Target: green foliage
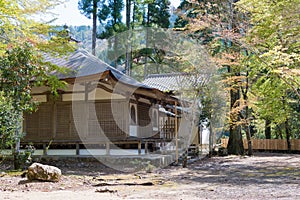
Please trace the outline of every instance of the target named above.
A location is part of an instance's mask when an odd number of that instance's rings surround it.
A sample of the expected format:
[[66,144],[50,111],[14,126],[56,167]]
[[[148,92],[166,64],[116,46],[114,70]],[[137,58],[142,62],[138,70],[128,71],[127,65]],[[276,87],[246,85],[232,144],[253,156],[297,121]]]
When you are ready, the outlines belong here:
[[0,64],[1,83],[0,87],[1,95],[1,104],[4,104],[1,107],[1,148],[5,148],[12,147],[15,143],[22,135],[20,132],[21,128],[22,114],[25,111],[32,111],[34,108],[34,104],[31,100],[31,82],[34,77],[38,77],[40,74],[45,72],[41,68],[37,66],[37,61],[34,56],[34,54],[30,45],[26,43],[24,46],[20,46],[7,50],[4,55],[0,59],[1,66]]
[[143,21],[143,14],[144,10],[142,2],[142,0],[132,0],[133,5],[132,18],[131,23],[130,23],[132,28],[134,29],[136,27],[142,26],[141,25]]
[[0,92],[0,150],[3,149],[9,148],[14,144],[15,140],[15,136],[17,129],[18,128],[17,123],[20,119],[20,112],[19,112],[14,108],[12,100],[9,98],[4,96],[3,92]]
[[[132,53],[132,64],[129,66],[132,66],[131,73],[136,79],[143,80],[147,74],[156,73],[156,74],[160,73],[169,72],[170,61],[169,57],[171,54],[162,49],[152,48],[156,45],[151,44],[154,38],[162,38],[166,36],[160,33],[162,35],[154,35],[151,33],[151,29],[146,29],[145,42],[146,46]],[[148,1],[141,1],[137,4],[134,4],[136,9],[133,13],[137,15],[137,19],[141,20],[143,21],[134,21],[135,26],[139,25],[141,27],[164,28],[170,28],[170,1],[166,0],[150,0]],[[140,11],[137,10],[139,5]]]
[[178,29],[179,28],[183,28],[187,26],[188,24],[188,20],[185,19],[181,17],[178,17],[175,22],[174,25],[174,27]]
[[30,92],[32,87],[30,83],[35,76],[41,78],[41,76],[44,72],[42,68],[37,65],[37,60],[32,49],[28,43],[25,43],[24,46],[15,47],[6,51],[4,55],[0,59],[1,64],[0,68],[0,72],[2,79],[0,88],[3,92],[4,96],[9,97],[13,100],[13,105],[18,111],[22,111],[26,110],[29,102],[31,101],[31,97]]
[[240,10],[246,14],[249,18],[245,41],[252,54],[247,64],[250,66],[251,70],[250,76],[253,81],[252,91],[255,97],[253,99],[253,108],[258,119],[267,119],[271,121],[271,125],[274,132],[273,136],[277,137],[287,130],[289,130],[293,133],[292,136],[296,136],[298,131],[296,127],[299,125],[295,119],[299,119],[299,110],[296,105],[300,98],[299,91],[300,82],[299,75],[300,53],[299,45],[300,38],[299,33],[300,29],[299,18],[300,0],[294,0],[289,1],[277,0],[272,2],[264,0],[260,1],[256,0],[242,0],[237,3]]
[[170,1],[168,0],[147,0],[141,3],[144,5],[143,14],[143,21],[142,25],[146,27],[150,27],[169,28],[170,26],[170,20],[169,22],[170,14]]
[[85,15],[86,17],[91,18],[91,15],[93,20],[92,37],[92,54],[95,55],[96,55],[96,48],[97,28],[97,19],[100,20],[100,24],[101,22],[101,20],[105,20],[107,16],[108,8],[105,3],[105,0],[79,0],[78,5],[79,10],[81,10],[81,13]]
[[250,27],[247,33],[247,41],[257,59],[256,59],[254,64],[258,70],[262,71],[264,70],[273,75],[278,77],[282,81],[300,97],[295,88],[299,88],[299,77],[300,51],[299,47],[300,35],[299,36],[300,28],[299,20],[300,16],[299,10],[300,8],[300,0],[295,0],[287,1],[281,0],[277,0],[271,3],[265,0],[261,1],[253,0],[241,0],[238,4],[240,10],[248,14]]
[[[100,9],[96,12],[98,13],[101,13],[103,8],[103,10],[106,10],[107,8],[105,4],[105,0],[79,0],[78,3],[78,7],[82,14],[89,18],[90,19],[92,18],[93,10],[96,9]],[[99,14],[101,20],[101,14]]]
[[29,167],[32,163],[32,154],[34,153],[35,149],[35,147],[33,145],[29,144],[27,146],[26,144],[24,151],[20,152],[17,156],[16,163],[17,161],[16,165],[17,165],[19,169],[25,169]]
[[116,52],[120,49],[125,49],[125,44],[124,46],[125,41],[120,41],[116,39],[118,38],[111,38],[113,37],[118,33],[124,32],[127,29],[125,25],[122,21],[122,15],[121,13],[124,7],[124,4],[122,0],[109,0],[108,5],[104,5],[106,6],[105,11],[100,12],[102,16],[102,19],[100,19],[100,24],[102,20],[106,22],[104,29],[101,33],[96,36],[101,39],[106,39],[110,38],[109,43],[108,41],[109,49],[112,49],[107,52],[108,54],[108,58],[112,61],[111,65],[115,67],[117,67],[117,62],[123,62],[121,61],[124,57],[125,56],[119,57],[116,56]]
[[[225,68],[228,73],[224,73],[224,81],[229,87],[231,99],[231,109],[230,114],[233,118],[228,120],[228,124],[233,122],[238,126],[246,124],[254,124],[258,130],[257,134],[261,134],[265,128],[265,120],[270,120],[273,133],[273,137],[286,137],[283,132],[291,132],[291,137],[298,137],[299,115],[299,109],[298,104],[300,97],[299,89],[300,85],[299,55],[300,27],[299,21],[300,17],[300,0],[294,0],[289,1],[281,0],[270,1],[266,0],[252,0],[224,1],[216,0],[210,1],[202,0],[200,1],[183,1],[179,7],[181,11],[176,23],[178,31],[183,31],[192,38],[196,38],[208,49],[215,60],[220,66],[223,72]],[[234,102],[232,102],[234,96],[236,97]]]
[[15,143],[22,135],[20,132],[23,112],[31,112],[35,110],[37,105],[32,101],[31,90],[34,85],[40,83],[47,84],[55,94],[57,87],[62,87],[63,83],[61,82],[54,76],[48,75],[49,71],[45,70],[43,65],[41,66],[37,55],[31,44],[25,43],[25,44],[10,48],[5,53],[0,59],[0,66],[1,82],[0,86],[1,98],[1,148],[12,147]]
[[0,0],[0,59],[0,108],[0,148],[11,148],[16,145],[14,154],[16,167],[18,167],[18,160],[20,156],[17,143],[24,134],[21,132],[22,116],[23,112],[33,112],[36,108],[36,104],[32,101],[31,90],[34,85],[45,85],[49,86],[55,95],[57,87],[61,87],[65,84],[61,82],[53,75],[51,75],[54,71],[59,72],[66,71],[59,67],[47,62],[43,60],[45,54],[55,56],[59,56],[73,50],[75,46],[71,43],[68,35],[63,31],[57,30],[56,27],[51,27],[47,24],[43,24],[34,20],[34,15],[45,12],[61,1],[57,0],[42,0],[38,1],[32,0]]

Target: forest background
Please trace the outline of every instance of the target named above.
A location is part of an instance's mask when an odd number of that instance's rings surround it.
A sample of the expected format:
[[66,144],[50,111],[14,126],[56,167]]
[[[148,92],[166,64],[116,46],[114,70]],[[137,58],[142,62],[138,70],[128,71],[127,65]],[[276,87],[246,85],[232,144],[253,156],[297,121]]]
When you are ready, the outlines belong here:
[[[88,50],[101,59],[130,76],[142,81],[150,74],[176,73],[183,72],[192,74],[200,73],[197,68],[202,67],[189,63],[186,58],[171,51],[151,47],[150,32],[146,31],[145,41],[146,47],[132,52],[127,40],[118,40],[117,36],[124,32],[151,28],[163,28],[171,30],[195,41],[208,52],[209,58],[213,60],[222,78],[221,82],[226,86],[224,90],[227,95],[227,106],[226,125],[221,132],[222,137],[229,137],[228,152],[232,154],[245,154],[241,139],[246,138],[251,147],[251,138],[286,139],[289,149],[291,148],[290,139],[299,139],[300,115],[300,72],[299,67],[300,57],[299,53],[300,41],[299,35],[300,29],[300,0],[191,0],[187,1],[182,0],[178,8],[171,7],[170,0],[79,0],[78,8],[84,16],[92,20],[92,26],[55,26],[35,21],[32,17],[48,10],[61,2],[55,0],[49,1],[13,0],[0,0],[1,31],[0,52],[1,66],[0,70],[1,78],[1,100],[0,104],[1,120],[1,148],[13,147],[21,134],[15,134],[20,132],[20,112],[33,112],[37,107],[32,103],[30,93],[32,86],[30,82],[33,77],[37,78],[36,84],[46,84],[51,87],[53,93],[64,84],[48,73],[54,70],[64,70],[43,61],[41,53],[58,53],[62,55],[77,48],[78,45]],[[210,118],[212,113],[215,108],[209,92],[202,88],[203,92],[201,98],[205,108],[201,118]],[[122,48],[126,53],[116,58],[113,53]],[[81,42],[78,44],[69,43],[70,37]]]

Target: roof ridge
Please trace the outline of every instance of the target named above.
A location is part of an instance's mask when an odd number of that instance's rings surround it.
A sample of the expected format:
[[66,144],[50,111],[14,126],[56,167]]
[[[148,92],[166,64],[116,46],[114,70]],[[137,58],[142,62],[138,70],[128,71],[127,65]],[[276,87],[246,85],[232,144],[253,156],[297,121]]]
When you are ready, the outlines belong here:
[[151,74],[147,75],[146,79],[149,78],[165,77],[170,77],[175,76],[186,75],[189,73],[185,72],[174,72],[172,73],[167,73],[155,74]]

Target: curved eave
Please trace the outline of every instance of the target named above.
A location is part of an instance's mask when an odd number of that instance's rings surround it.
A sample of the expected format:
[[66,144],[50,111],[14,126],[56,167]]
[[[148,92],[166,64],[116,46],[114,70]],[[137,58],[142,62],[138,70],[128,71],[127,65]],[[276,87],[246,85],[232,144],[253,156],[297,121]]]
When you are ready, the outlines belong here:
[[175,102],[179,102],[180,101],[176,98],[166,93],[155,88],[150,88],[152,87],[145,86],[142,84],[138,85],[134,85],[126,83],[121,80],[117,79],[114,75],[110,70],[103,71],[105,72],[95,74],[77,77],[71,77],[59,79],[65,81],[70,84],[87,82],[90,81],[98,81],[102,80],[109,79],[113,85],[120,84],[121,84],[125,92],[126,90],[130,91],[134,89],[134,94],[149,97],[156,100],[161,101],[165,101],[163,102],[174,104]]

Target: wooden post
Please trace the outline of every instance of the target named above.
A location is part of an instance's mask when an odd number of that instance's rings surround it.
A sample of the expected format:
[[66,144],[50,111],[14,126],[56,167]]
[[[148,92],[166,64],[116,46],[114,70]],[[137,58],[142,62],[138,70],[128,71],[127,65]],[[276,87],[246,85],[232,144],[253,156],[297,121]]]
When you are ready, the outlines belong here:
[[141,141],[138,141],[138,155],[141,155]]
[[110,155],[110,142],[106,142],[106,155]]
[[177,101],[175,101],[175,131],[176,145],[176,163],[178,163],[179,156],[178,151],[178,128],[177,113]]
[[80,148],[79,143],[76,143],[76,155],[80,155]]
[[53,103],[53,107],[52,120],[53,120],[52,123],[52,138],[55,138],[56,137],[57,127],[57,104],[55,99]]
[[85,120],[87,123],[84,124],[85,128],[84,126],[84,138],[87,138],[88,136],[88,124],[89,108],[88,100],[89,98],[89,83],[87,82],[85,82],[85,92],[84,90],[85,94],[84,92],[85,98],[84,96],[85,104],[85,110],[84,114]]
[[43,144],[43,155],[47,155],[47,148],[46,144]]
[[145,154],[148,154],[148,142],[146,140],[145,145]]

